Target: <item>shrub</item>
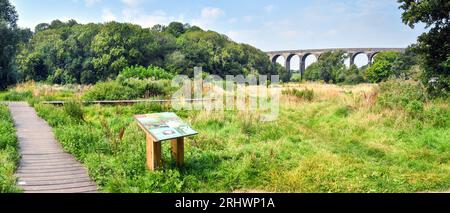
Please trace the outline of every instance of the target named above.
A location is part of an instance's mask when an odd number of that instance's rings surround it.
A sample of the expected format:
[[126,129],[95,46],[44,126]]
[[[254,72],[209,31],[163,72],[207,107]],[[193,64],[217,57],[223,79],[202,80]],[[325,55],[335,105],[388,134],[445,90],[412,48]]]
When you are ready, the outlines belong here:
[[[384,107],[393,108],[406,108],[410,103],[414,101],[423,102],[427,99],[426,93],[423,87],[419,83],[410,81],[404,81],[395,80],[391,81],[385,82],[380,85],[380,95],[378,99],[378,104]],[[413,108],[418,108],[416,107],[410,106]]]
[[168,94],[169,92],[165,89],[169,87],[165,87],[161,82],[157,81],[143,80],[135,79],[125,79],[127,80],[123,80],[122,85],[123,85],[129,88],[133,91],[133,96],[143,98],[147,98],[155,96],[164,96]]
[[410,116],[414,118],[422,118],[422,117],[424,110],[424,103],[420,101],[416,100],[412,100],[406,107],[406,109]]
[[107,81],[109,82],[104,82],[98,83],[95,85],[84,94],[83,93],[82,99],[85,100],[91,101],[102,100],[127,100],[137,98],[136,92],[134,91],[130,88],[126,86],[121,85],[119,82],[115,81]]
[[444,107],[432,106],[430,108],[426,110],[425,115],[425,117],[427,121],[428,122],[435,127],[442,128],[448,128],[450,125],[450,110],[448,107]]
[[297,73],[293,74],[292,75],[292,76],[290,80],[292,82],[300,82],[302,81],[302,77],[301,74]]
[[154,66],[150,66],[146,68],[142,66],[132,66],[124,69],[120,74],[121,77],[128,78],[149,79],[155,80],[168,79],[172,79],[173,75],[165,70],[159,67]]
[[68,115],[75,120],[79,122],[81,121],[85,121],[84,116],[82,105],[80,102],[72,100],[65,102],[64,107],[64,112]]
[[301,99],[309,101],[311,101],[313,100],[315,95],[313,90],[305,89],[306,90],[291,89],[287,89],[289,90],[284,90],[282,93],[285,95],[289,95],[294,96]]
[[108,146],[102,138],[101,129],[92,127],[85,125],[62,125],[55,128],[55,133],[58,139],[63,146],[65,150],[77,157],[80,161],[84,162],[86,156],[90,153],[109,153],[110,151]]
[[33,96],[31,91],[19,92],[12,90],[3,95],[1,99],[3,99],[5,101],[25,101]]
[[396,72],[393,68],[394,63],[397,59],[399,55],[398,53],[392,52],[382,52],[384,53],[379,53],[375,59],[375,61],[366,71],[366,76],[369,81],[373,83],[377,83],[385,81],[390,77],[396,73]]

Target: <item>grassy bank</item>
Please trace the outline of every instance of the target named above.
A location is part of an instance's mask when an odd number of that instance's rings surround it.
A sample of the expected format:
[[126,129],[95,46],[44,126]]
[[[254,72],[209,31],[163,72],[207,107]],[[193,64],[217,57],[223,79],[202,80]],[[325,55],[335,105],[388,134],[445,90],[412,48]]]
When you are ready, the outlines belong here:
[[14,177],[14,173],[17,167],[17,164],[19,160],[19,157],[17,145],[17,138],[15,134],[15,130],[13,124],[13,122],[10,116],[9,111],[7,106],[0,104],[0,193],[6,193],[17,192],[21,191],[16,187],[16,178]]
[[[231,111],[221,112],[191,111],[176,111],[176,113],[192,124],[200,135],[187,139],[186,156],[186,166],[180,170],[171,163],[168,144],[164,144],[165,169],[157,172],[147,172],[145,165],[145,136],[131,117],[135,114],[170,111],[170,107],[152,104],[139,104],[131,106],[84,106],[74,103],[61,107],[36,104],[36,108],[39,114],[53,126],[57,137],[67,151],[73,154],[86,165],[92,177],[105,192],[223,192],[246,191],[295,192],[396,192],[445,191],[450,188],[450,113],[447,100],[426,100],[415,83],[395,83],[378,86],[364,85],[343,87],[317,84],[285,85],[287,92],[282,96],[279,120],[272,122],[259,122],[260,113]],[[118,137],[121,128],[125,128],[124,138]],[[307,89],[308,95],[293,91]]]

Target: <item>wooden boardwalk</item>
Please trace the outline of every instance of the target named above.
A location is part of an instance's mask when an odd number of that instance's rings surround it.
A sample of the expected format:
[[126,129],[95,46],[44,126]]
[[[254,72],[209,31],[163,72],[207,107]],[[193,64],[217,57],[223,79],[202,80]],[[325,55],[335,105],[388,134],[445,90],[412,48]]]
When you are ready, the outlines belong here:
[[20,146],[21,161],[16,175],[18,178],[18,185],[23,189],[25,193],[78,193],[97,192],[97,188],[95,184],[89,177],[85,168],[69,154],[63,151],[62,147],[56,140],[50,126],[42,119],[38,117],[34,109],[24,102],[12,102],[8,104],[14,121]]

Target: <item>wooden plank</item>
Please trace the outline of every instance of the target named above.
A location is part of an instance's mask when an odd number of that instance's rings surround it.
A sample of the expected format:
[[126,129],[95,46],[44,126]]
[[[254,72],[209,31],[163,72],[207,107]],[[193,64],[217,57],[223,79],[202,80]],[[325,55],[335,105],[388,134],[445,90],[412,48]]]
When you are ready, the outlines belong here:
[[81,174],[62,175],[56,175],[48,177],[47,176],[39,177],[21,177],[19,178],[19,182],[22,181],[50,181],[67,180],[83,178],[87,178],[85,173],[81,173]]
[[82,182],[73,183],[59,184],[43,185],[31,186],[25,185],[21,186],[25,191],[29,191],[48,190],[54,190],[69,189],[87,187],[95,187],[95,185],[90,181],[86,181]]
[[153,138],[150,134],[146,134],[146,139],[147,159],[147,165],[149,169],[149,170],[153,171],[161,167],[162,165],[162,161],[161,156],[162,158],[161,147],[161,143],[159,142],[155,142],[154,143]]
[[44,190],[27,190],[26,193],[88,193],[97,192],[97,188],[93,186],[89,186],[85,187],[72,188],[62,189]]
[[16,173],[17,176],[21,178],[25,178],[44,177],[57,176],[76,175],[80,175],[82,174],[87,176],[87,172],[86,171],[78,170],[76,171],[65,171],[59,172],[41,173],[36,173],[30,172],[32,173],[27,172],[21,173],[20,172]]
[[36,167],[27,167],[25,168],[21,167],[18,169],[18,173],[32,173],[34,174],[49,173],[63,172],[76,171],[83,170],[83,167],[79,166],[66,167],[52,168],[42,168],[40,169]]
[[183,166],[184,164],[184,138],[179,138],[171,141],[171,151],[173,159],[176,161],[178,167],[179,166]]
[[19,168],[16,173],[18,180],[18,185],[27,193],[72,193],[97,192],[97,188],[95,184],[89,177],[85,168],[71,155],[65,152],[55,138],[51,127],[42,119],[38,117],[34,109],[24,102],[10,102],[9,106],[14,122],[18,138],[21,157]]
[[20,182],[21,186],[36,186],[55,185],[68,184],[75,183],[86,182],[90,182],[90,179],[86,177],[82,177],[80,178],[65,179],[49,180],[32,180],[34,179],[26,180],[21,180]]

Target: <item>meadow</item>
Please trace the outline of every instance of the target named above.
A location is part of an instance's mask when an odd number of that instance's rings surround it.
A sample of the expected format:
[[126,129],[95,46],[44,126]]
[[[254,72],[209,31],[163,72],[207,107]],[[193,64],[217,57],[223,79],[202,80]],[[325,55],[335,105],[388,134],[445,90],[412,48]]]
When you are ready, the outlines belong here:
[[[281,98],[279,119],[271,122],[260,122],[260,111],[196,111],[174,110],[168,105],[149,103],[115,106],[81,104],[79,100],[96,89],[76,86],[56,88],[41,84],[27,83],[0,95],[4,99],[12,98],[17,99],[23,98],[29,101],[43,118],[52,126],[57,137],[64,149],[72,154],[88,168],[89,174],[104,192],[322,192],[404,192],[447,191],[450,187],[450,120],[449,99],[438,99],[428,100],[422,88],[415,82],[391,81],[380,85],[366,84],[351,86],[340,86],[317,83],[283,84],[283,94]],[[192,125],[200,134],[186,140],[185,167],[177,168],[170,157],[169,144],[163,144],[164,169],[150,173],[145,167],[145,136],[133,119],[134,114],[173,111]],[[40,100],[68,100],[64,106],[43,105]],[[124,128],[125,132],[123,138],[119,134]]]

